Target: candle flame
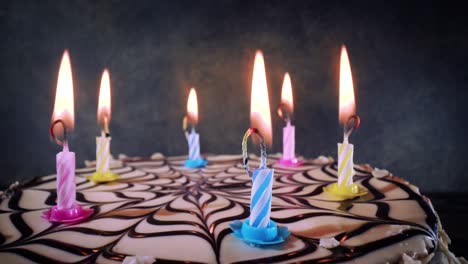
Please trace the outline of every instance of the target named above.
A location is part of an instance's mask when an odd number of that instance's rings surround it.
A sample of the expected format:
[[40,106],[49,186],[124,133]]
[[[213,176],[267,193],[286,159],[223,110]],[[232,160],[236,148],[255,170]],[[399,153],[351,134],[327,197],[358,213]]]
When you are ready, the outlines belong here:
[[[54,108],[52,116],[52,122],[59,119],[63,120],[64,123],[68,132],[74,128],[74,106],[73,83],[71,65],[69,55],[66,49],[63,54],[58,75],[57,87],[56,92]],[[58,136],[63,136],[63,128],[60,126],[56,126],[55,133]]]
[[265,141],[267,145],[271,146],[272,142],[272,132],[271,117],[267,84],[266,77],[265,65],[263,55],[261,51],[257,51],[255,58],[252,82],[251,101],[251,113],[250,117],[251,121],[251,127],[255,127],[264,135]]
[[341,51],[340,70],[339,93],[339,122],[344,125],[348,120],[352,116],[356,114],[355,100],[351,68],[346,48],[343,44]]
[[289,73],[285,73],[284,79],[282,87],[281,98],[281,102],[287,109],[291,114],[293,111],[293,101],[292,86],[290,77]]
[[[97,116],[98,120],[98,123],[102,125],[105,131],[106,130],[108,129],[106,127],[110,121],[111,117],[111,99],[110,82],[110,78],[109,73],[107,69],[104,69],[101,80],[99,96]],[[107,133],[110,131],[106,131]]]
[[194,125],[195,124],[198,122],[198,107],[197,96],[195,88],[191,88],[188,99],[187,104],[187,116],[190,123],[191,121]]

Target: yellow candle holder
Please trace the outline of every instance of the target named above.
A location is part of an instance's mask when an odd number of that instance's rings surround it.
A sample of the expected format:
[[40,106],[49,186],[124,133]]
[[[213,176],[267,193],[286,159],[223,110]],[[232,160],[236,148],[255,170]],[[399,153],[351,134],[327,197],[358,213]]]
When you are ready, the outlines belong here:
[[335,183],[329,185],[325,187],[323,187],[323,190],[327,193],[333,196],[342,200],[352,199],[353,198],[357,197],[362,196],[368,193],[368,191],[354,183],[350,185],[341,185],[335,182]]
[[101,183],[114,181],[120,178],[120,176],[110,171],[105,171],[107,172],[96,172],[91,175],[85,176],[85,178],[96,183]]

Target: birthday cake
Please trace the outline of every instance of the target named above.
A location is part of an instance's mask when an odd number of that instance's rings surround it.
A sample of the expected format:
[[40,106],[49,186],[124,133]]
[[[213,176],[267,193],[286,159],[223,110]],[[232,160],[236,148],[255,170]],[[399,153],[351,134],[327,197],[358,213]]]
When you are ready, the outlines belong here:
[[[159,153],[149,158],[129,158],[122,156],[112,163],[112,171],[122,176],[114,182],[96,184],[85,178],[94,172],[95,166],[90,162],[86,168],[76,170],[77,200],[83,207],[94,209],[92,216],[81,223],[67,224],[51,223],[42,217],[42,213],[56,204],[56,176],[52,175],[38,178],[13,188],[3,194],[0,210],[0,258],[3,263],[26,263],[30,262],[49,263],[119,263],[129,256],[149,256],[157,262],[236,263],[293,262],[334,263],[437,263],[454,258],[447,250],[448,239],[440,226],[440,222],[429,200],[420,194],[418,188],[384,170],[373,168],[368,165],[355,165],[355,182],[369,191],[365,196],[345,201],[336,200],[323,191],[323,187],[337,180],[337,165],[332,159],[323,157],[306,161],[301,167],[289,168],[274,164],[279,155],[270,156],[269,165],[275,168],[271,217],[277,224],[288,228],[291,234],[282,244],[259,247],[250,245],[235,237],[229,225],[237,220],[248,218],[252,182],[243,167],[240,155],[207,155],[208,165],[200,170],[183,167],[185,157],[165,157]],[[258,166],[258,158],[251,155],[250,162],[252,167]]]

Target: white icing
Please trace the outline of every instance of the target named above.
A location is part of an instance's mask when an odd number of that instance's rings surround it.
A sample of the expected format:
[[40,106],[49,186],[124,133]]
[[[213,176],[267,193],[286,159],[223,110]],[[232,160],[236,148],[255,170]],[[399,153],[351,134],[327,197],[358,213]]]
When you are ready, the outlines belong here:
[[[321,157],[318,161],[327,162],[325,166],[317,165],[317,161],[307,161],[304,167],[276,169],[271,217],[281,225],[288,227],[292,234],[283,244],[264,248],[252,247],[236,238],[230,233],[228,224],[235,220],[242,220],[247,217],[251,194],[251,179],[245,172],[239,155],[207,156],[210,163],[205,169],[187,169],[182,166],[186,156],[164,158],[160,153],[148,159],[129,158],[121,156],[122,162],[113,164],[112,171],[120,174],[122,178],[114,182],[99,185],[88,181],[83,177],[93,172],[93,167],[77,170],[77,190],[81,196],[80,204],[98,209],[97,213],[83,223],[51,227],[50,223],[41,218],[42,211],[49,207],[51,202],[44,203],[56,189],[54,175],[42,178],[43,182],[22,191],[21,197],[14,204],[22,208],[10,208],[9,200],[2,201],[1,206],[4,213],[0,214],[0,232],[6,238],[0,247],[20,240],[16,246],[56,260],[85,261],[85,256],[57,247],[31,241],[23,245],[16,225],[11,218],[12,213],[19,214],[36,239],[50,240],[89,249],[97,249],[96,261],[100,263],[117,263],[102,253],[102,247],[109,245],[110,254],[117,256],[147,256],[162,260],[193,261],[211,263],[226,263],[262,259],[256,262],[265,262],[277,257],[288,263],[333,257],[333,251],[325,247],[357,247],[397,235],[408,230],[421,229],[425,226],[426,215],[417,202],[408,199],[408,194],[397,185],[362,172],[357,173],[377,190],[383,190],[384,196],[374,200],[371,194],[362,200],[349,201],[350,208],[345,203],[333,200],[322,192],[322,186],[336,180],[336,169],[327,157]],[[404,253],[418,260],[428,258],[427,249],[433,247],[430,234],[431,230],[427,227],[427,235],[417,235],[355,258],[352,263],[382,263],[399,261]],[[338,240],[333,237],[351,233],[362,226],[382,220],[376,215],[379,203],[388,206],[389,220],[378,224],[359,234]],[[1,250],[0,259],[11,258],[13,263],[25,260],[21,257]],[[258,163],[258,157],[251,155],[252,167]]]

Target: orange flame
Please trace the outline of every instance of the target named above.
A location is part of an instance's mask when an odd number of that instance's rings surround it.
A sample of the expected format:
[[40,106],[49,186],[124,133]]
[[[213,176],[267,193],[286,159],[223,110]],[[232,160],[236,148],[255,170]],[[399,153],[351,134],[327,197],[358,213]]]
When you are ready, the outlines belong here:
[[[58,76],[57,86],[55,100],[54,108],[52,116],[52,122],[59,119],[63,120],[68,131],[73,130],[74,126],[74,106],[73,83],[71,65],[68,52],[66,49],[63,54],[59,71]],[[58,136],[63,136],[63,129],[57,125],[55,134]]]
[[103,72],[101,80],[99,96],[97,116],[99,124],[103,125],[104,130],[108,133],[108,123],[110,122],[111,116],[111,101],[110,80],[109,72],[106,68]]
[[290,77],[289,73],[285,73],[284,79],[282,87],[281,98],[281,103],[284,104],[291,113],[293,112],[293,106],[294,108],[293,101],[292,86]]
[[255,58],[252,82],[251,101],[251,113],[250,117],[251,121],[251,127],[255,127],[264,135],[265,141],[267,145],[271,146],[272,142],[272,132],[271,117],[267,84],[266,77],[265,65],[262,52],[257,50]]
[[191,121],[194,125],[195,124],[198,122],[198,108],[197,95],[195,89],[196,88],[191,88],[188,99],[187,104],[187,116],[190,123]]
[[343,44],[341,51],[340,71],[339,92],[339,122],[344,125],[353,114],[354,116],[356,112],[355,101],[353,83],[351,69],[346,47]]

